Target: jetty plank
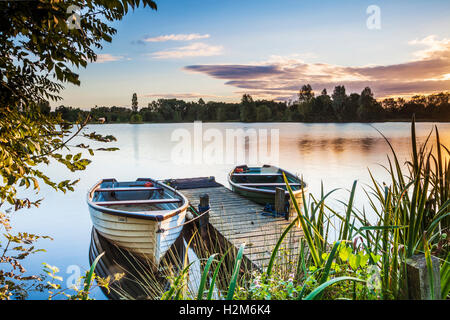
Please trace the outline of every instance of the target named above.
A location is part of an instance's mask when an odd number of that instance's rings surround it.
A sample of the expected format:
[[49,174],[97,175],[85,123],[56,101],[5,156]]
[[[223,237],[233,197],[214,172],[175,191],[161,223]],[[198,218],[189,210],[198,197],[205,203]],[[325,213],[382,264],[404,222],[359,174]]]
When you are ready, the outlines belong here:
[[[282,217],[262,216],[263,206],[258,204],[235,193],[221,184],[217,183],[215,185],[203,188],[194,187],[189,189],[189,179],[181,179],[183,182],[183,188],[179,190],[187,197],[191,205],[196,208],[199,204],[200,195],[208,194],[210,202],[209,221],[209,226],[212,234],[216,234],[227,246],[232,246],[237,250],[242,243],[246,244],[244,252],[244,261],[248,267],[254,268],[262,270],[267,266],[273,249],[284,230],[292,221],[294,217],[287,220]],[[294,226],[285,238],[282,247],[289,252],[289,259],[295,261],[300,243],[303,233],[300,228]],[[198,178],[193,178],[192,182],[197,183]],[[173,180],[176,184],[177,179]],[[279,257],[283,257],[282,253]]]

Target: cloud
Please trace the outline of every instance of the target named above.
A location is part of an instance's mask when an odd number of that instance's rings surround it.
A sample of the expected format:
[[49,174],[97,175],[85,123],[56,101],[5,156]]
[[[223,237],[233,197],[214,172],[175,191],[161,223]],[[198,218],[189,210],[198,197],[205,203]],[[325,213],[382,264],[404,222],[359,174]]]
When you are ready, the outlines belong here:
[[336,85],[345,85],[348,92],[360,92],[365,86],[370,86],[378,98],[394,95],[426,94],[438,91],[445,91],[450,89],[450,39],[439,40],[435,35],[424,38],[409,42],[410,45],[426,47],[424,49],[416,52],[413,59],[404,63],[390,65],[370,66],[342,66],[323,63],[307,63],[295,56],[285,57],[273,57],[267,61],[246,65],[241,64],[219,65],[192,65],[184,67],[185,71],[205,74],[214,78],[226,80],[225,84],[241,89],[241,92],[252,92],[255,96],[281,98],[295,95],[302,85],[309,83],[315,90],[320,91],[325,88],[331,92]]
[[159,51],[155,52],[151,54],[152,57],[158,59],[178,59],[188,57],[213,56],[222,54],[223,50],[223,46],[214,46],[203,43],[192,43],[192,44],[185,46],[167,50]]
[[194,33],[192,34],[177,34],[163,35],[155,37],[148,37],[143,39],[142,41],[145,42],[155,42],[176,41],[189,41],[208,38],[211,36],[208,34],[202,34]]
[[151,93],[153,94],[148,94],[142,95],[142,97],[147,98],[157,98],[176,99],[186,99],[207,98],[224,98],[221,96],[213,95],[209,94],[195,93]]
[[194,65],[185,67],[185,70],[196,72],[205,73],[215,78],[222,79],[242,79],[253,78],[251,79],[261,78],[272,75],[280,74],[281,72],[275,65],[263,66],[236,65],[217,65],[213,66],[209,65]]
[[123,56],[116,56],[109,54],[98,54],[97,57],[96,63],[103,63],[116,61],[123,60],[131,60],[130,58],[126,58]]

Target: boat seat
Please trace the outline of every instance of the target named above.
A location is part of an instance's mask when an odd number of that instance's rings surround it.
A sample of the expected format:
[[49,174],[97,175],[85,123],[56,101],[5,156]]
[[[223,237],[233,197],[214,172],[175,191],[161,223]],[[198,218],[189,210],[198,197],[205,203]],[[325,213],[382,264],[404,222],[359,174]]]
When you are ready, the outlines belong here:
[[127,192],[144,191],[148,191],[163,190],[163,188],[153,187],[119,187],[115,188],[100,188],[93,191],[98,192]]
[[[274,186],[286,186],[286,184],[284,183],[237,183],[238,185],[243,186],[253,187],[264,186],[269,186],[267,187]],[[289,186],[302,186],[302,184],[298,183],[289,183]]]
[[182,200],[181,199],[177,199],[171,198],[173,199],[161,199],[141,200],[134,200],[114,201],[110,201],[94,202],[95,205],[103,206],[114,205],[128,205],[149,204],[160,204],[175,203],[182,202]]
[[269,176],[267,177],[276,176],[282,176],[282,173],[233,173],[233,176]]

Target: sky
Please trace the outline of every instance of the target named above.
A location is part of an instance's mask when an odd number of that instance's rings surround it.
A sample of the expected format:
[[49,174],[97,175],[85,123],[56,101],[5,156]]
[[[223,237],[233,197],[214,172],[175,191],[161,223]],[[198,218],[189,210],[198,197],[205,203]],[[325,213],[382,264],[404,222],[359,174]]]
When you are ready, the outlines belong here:
[[95,106],[130,106],[132,93],[137,93],[140,108],[159,98],[177,98],[187,100],[239,101],[243,93],[250,93],[254,98],[284,100],[293,99],[303,84],[310,84],[318,94],[325,88],[331,93],[336,85],[345,85],[348,93],[359,92],[367,86],[371,87],[376,97],[409,96],[450,90],[450,1],[427,1],[405,0],[387,1],[343,0],[337,1],[267,0],[156,0],[158,11],[140,7],[112,25],[118,30],[111,43],[106,43],[101,51],[97,51],[98,61],[79,71],[81,86],[67,85],[62,94],[63,100],[56,104],[90,109]]

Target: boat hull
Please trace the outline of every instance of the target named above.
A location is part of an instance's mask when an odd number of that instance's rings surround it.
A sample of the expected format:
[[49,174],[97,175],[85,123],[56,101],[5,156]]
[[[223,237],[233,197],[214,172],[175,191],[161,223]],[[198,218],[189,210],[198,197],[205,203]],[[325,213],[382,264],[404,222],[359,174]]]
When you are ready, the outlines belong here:
[[[266,182],[263,180],[257,181],[254,185],[250,186],[245,184],[243,185],[232,180],[233,171],[229,174],[228,178],[232,191],[257,203],[262,205],[273,204],[275,203],[275,193],[276,195],[275,187],[271,188],[257,188],[256,186],[260,181],[263,185]],[[290,183],[299,182],[303,183],[303,187],[299,188],[293,188],[292,192],[297,203],[300,206],[303,202],[303,195],[307,190],[306,184],[302,181],[298,180],[296,176],[284,170],[283,171],[290,180]],[[292,202],[289,194],[286,190],[285,195],[285,199],[289,204],[289,211],[291,218],[296,212],[295,207]],[[267,170],[274,170],[280,168],[269,166],[264,167]],[[251,178],[254,179],[260,179],[265,177],[260,177],[259,178],[257,174]],[[280,183],[282,180],[276,182]],[[284,181],[282,183],[284,186]]]
[[90,207],[89,209],[92,222],[97,231],[105,238],[124,249],[139,257],[150,261],[157,266],[166,252],[178,238],[182,230],[182,225],[185,221],[186,210],[181,211],[179,214],[163,221],[149,220],[119,216],[103,212]]
[[[247,190],[246,188],[241,188],[238,186],[232,186],[232,191],[257,203],[263,205],[265,205],[269,203],[272,204],[274,203],[275,194],[271,192]],[[293,193],[297,203],[299,205],[303,203],[303,192],[307,192],[304,188],[303,190],[299,190],[293,191]],[[290,206],[289,206],[291,214],[296,211],[292,203],[289,195],[287,193],[286,197],[286,201],[289,201]]]

